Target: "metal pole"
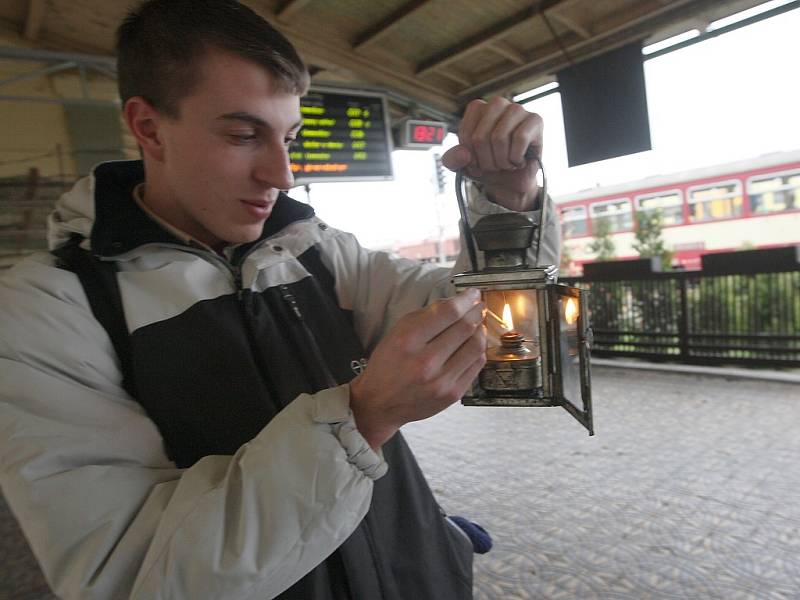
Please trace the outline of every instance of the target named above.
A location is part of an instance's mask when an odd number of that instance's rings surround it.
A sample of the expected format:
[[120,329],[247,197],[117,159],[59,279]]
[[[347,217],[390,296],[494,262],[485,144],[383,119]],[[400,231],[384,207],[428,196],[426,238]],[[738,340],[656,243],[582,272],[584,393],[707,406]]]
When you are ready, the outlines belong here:
[[683,362],[688,361],[689,357],[689,320],[688,297],[687,289],[689,277],[682,276],[678,278],[680,294],[680,310],[678,326],[679,332],[680,355]]

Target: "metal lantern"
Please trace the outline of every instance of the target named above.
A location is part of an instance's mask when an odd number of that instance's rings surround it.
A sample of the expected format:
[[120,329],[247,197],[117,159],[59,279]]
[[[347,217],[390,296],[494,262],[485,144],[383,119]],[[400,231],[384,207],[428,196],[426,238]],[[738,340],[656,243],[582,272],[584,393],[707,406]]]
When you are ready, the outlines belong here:
[[[469,223],[462,193],[463,174],[457,173],[456,188],[463,228],[472,270],[452,277],[456,289],[479,288],[486,307],[484,320],[487,336],[486,364],[461,403],[470,406],[505,406],[526,407],[561,406],[576,418],[593,436],[590,370],[590,351],[591,331],[587,314],[587,291],[558,283],[556,266],[537,267],[527,265],[527,254],[537,230],[536,265],[546,217],[546,202],[542,200],[537,224],[519,213],[497,214],[483,217],[472,228]],[[485,266],[479,270],[472,236],[485,257]],[[546,199],[546,181],[543,170],[542,198]]]

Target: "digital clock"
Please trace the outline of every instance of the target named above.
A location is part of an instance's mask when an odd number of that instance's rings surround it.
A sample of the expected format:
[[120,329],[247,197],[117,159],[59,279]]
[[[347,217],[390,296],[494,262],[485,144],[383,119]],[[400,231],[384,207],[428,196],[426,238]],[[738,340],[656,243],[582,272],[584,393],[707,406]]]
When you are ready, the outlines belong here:
[[399,133],[399,148],[414,149],[427,149],[436,146],[441,145],[448,131],[448,125],[443,122],[411,119],[407,119],[403,124]]

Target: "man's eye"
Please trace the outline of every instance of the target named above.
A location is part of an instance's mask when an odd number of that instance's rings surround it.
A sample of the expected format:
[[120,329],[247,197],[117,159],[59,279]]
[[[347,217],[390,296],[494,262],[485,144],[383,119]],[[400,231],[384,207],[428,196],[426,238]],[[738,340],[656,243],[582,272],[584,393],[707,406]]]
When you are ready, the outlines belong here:
[[229,139],[235,143],[244,144],[252,142],[256,140],[257,136],[253,134],[229,134]]
[[287,137],[284,141],[284,145],[287,147],[291,145],[296,139],[295,137]]

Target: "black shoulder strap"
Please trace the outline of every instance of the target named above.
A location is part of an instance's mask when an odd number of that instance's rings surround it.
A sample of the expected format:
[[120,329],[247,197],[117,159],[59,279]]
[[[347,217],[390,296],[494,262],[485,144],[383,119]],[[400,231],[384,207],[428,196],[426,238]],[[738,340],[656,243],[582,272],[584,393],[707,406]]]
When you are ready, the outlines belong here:
[[114,262],[101,260],[79,246],[83,237],[77,235],[72,237],[68,243],[51,252],[59,259],[57,266],[76,273],[84,289],[94,316],[107,332],[118,356],[123,377],[122,384],[124,388],[132,397],[136,398],[135,387],[132,364],[132,353],[129,333],[124,317],[124,312],[117,277],[117,270]]

